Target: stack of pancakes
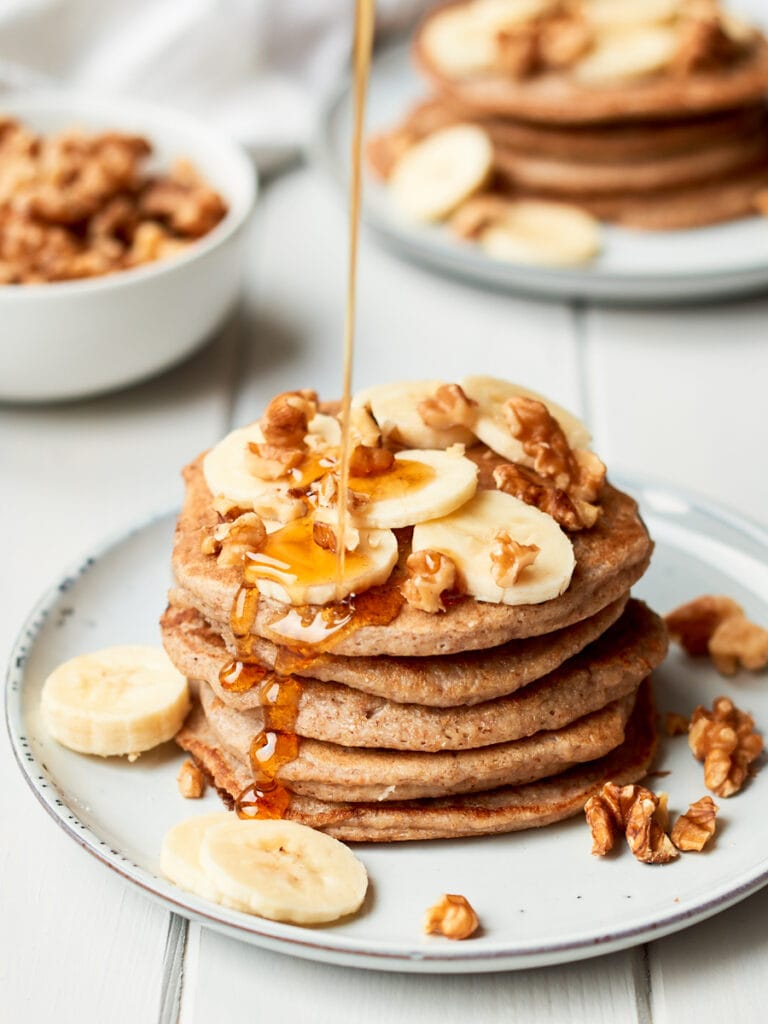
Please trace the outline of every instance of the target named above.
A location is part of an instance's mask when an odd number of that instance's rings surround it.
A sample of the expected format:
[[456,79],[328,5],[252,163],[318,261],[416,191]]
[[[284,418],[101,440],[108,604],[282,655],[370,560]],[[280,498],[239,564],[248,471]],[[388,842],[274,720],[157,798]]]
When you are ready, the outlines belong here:
[[[634,2],[634,23],[626,10],[633,0],[617,0],[617,24],[602,22],[611,16],[611,0],[466,0],[434,11],[419,27],[414,43],[415,60],[434,90],[433,96],[413,108],[395,128],[370,140],[368,158],[373,171],[386,180],[403,152],[432,133],[454,124],[472,124],[484,129],[493,147],[493,173],[485,189],[498,196],[548,199],[575,204],[602,220],[645,229],[689,228],[738,218],[755,212],[755,196],[768,185],[768,138],[765,99],[768,88],[768,42],[760,33],[726,15],[713,0],[654,0],[649,4]],[[524,32],[580,29],[586,40],[568,63],[557,68],[533,57],[523,70],[504,69],[502,42],[494,58],[488,38],[481,42],[489,53],[473,62],[480,25],[520,47]],[[603,45],[611,45],[616,76],[608,68],[592,78],[593,56]],[[638,44],[662,46],[668,38],[668,53],[647,55],[647,69],[633,63]],[[478,23],[443,28],[440,21],[474,14]],[[454,51],[463,42],[461,32],[466,32],[466,67]],[[530,23],[524,24],[517,8],[531,8]],[[621,45],[626,46],[627,68],[621,68]]]
[[[174,664],[194,683],[195,708],[176,739],[208,773],[223,796],[234,802],[255,782],[249,754],[254,737],[271,728],[287,728],[274,719],[275,697],[282,690],[295,705],[290,728],[296,739],[292,758],[279,765],[276,779],[290,797],[285,816],[347,840],[384,841],[490,834],[543,825],[576,813],[604,781],[633,782],[647,773],[655,748],[655,720],[648,676],[666,653],[666,632],[660,619],[628,592],[648,566],[652,545],[633,499],[605,483],[600,499],[600,515],[595,526],[570,535],[576,566],[566,591],[539,604],[494,604],[458,595],[437,615],[410,605],[400,597],[412,530],[397,530],[400,558],[385,585],[375,588],[367,607],[358,594],[358,618],[329,645],[299,655],[277,642],[273,625],[291,609],[270,597],[258,596],[246,644],[233,633],[232,609],[241,595],[242,571],[236,566],[222,566],[200,543],[220,523],[199,457],[186,469],[186,501],[178,522],[173,559],[175,582],[162,622],[163,642]],[[223,683],[221,669],[233,658],[246,658],[262,685],[235,690]],[[494,488],[493,468],[503,461],[479,441],[467,453],[480,467],[479,488]],[[321,609],[304,607],[299,615],[309,622]]]

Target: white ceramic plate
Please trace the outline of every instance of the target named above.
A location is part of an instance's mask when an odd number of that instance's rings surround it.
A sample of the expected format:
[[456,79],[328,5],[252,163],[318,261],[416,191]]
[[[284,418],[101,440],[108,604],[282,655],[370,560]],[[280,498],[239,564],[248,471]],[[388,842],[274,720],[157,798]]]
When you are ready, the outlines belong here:
[[[728,907],[768,882],[768,817],[764,812],[768,772],[764,770],[739,795],[721,803],[719,836],[711,852],[684,855],[669,865],[653,868],[636,862],[626,849],[601,860],[590,855],[590,835],[582,818],[540,830],[497,837],[356,847],[370,874],[371,889],[361,914],[342,925],[311,929],[274,923],[221,908],[184,893],[159,877],[158,853],[164,831],[181,818],[219,806],[214,793],[195,803],[181,799],[174,779],[183,756],[170,744],[130,764],[125,760],[89,758],[61,748],[42,731],[38,709],[41,684],[53,666],[74,654],[112,644],[158,641],[157,619],[164,605],[174,517],[167,515],[100,549],[44,597],[31,616],[14,651],[7,688],[7,717],[12,744],[21,768],[34,793],[65,831],[106,865],[177,912],[257,945],[307,958],[369,968],[423,972],[477,972],[537,966],[598,955],[678,930]],[[657,546],[652,567],[636,592],[662,611],[705,591],[733,595],[759,620],[768,621],[768,533],[737,518],[664,489],[635,488]],[[703,662],[687,660],[675,651],[656,676],[659,708],[687,713],[723,692],[754,714],[758,724],[768,724],[768,686],[748,674],[724,681]],[[466,894],[483,922],[483,934],[465,943],[421,936],[421,912],[445,891]],[[672,773],[652,784],[669,792],[673,813],[705,794],[701,765],[692,758],[684,737],[664,741],[657,767]]]
[[[364,191],[364,220],[375,233],[404,257],[424,263],[442,271],[483,284],[556,298],[579,298],[618,302],[686,302],[697,299],[716,299],[768,288],[768,220],[761,215],[717,226],[684,231],[646,232],[604,226],[604,249],[597,261],[582,269],[552,269],[492,260],[475,245],[456,241],[445,228],[410,224],[397,215],[384,186],[368,175]],[[366,124],[369,133],[395,125],[414,101],[427,95],[428,87],[413,68],[407,43],[382,52],[374,62],[371,73]],[[351,134],[351,96],[348,86],[329,103],[322,122],[317,148],[318,159],[340,188],[346,188]],[[739,6],[755,23],[766,22],[764,0],[744,0]]]

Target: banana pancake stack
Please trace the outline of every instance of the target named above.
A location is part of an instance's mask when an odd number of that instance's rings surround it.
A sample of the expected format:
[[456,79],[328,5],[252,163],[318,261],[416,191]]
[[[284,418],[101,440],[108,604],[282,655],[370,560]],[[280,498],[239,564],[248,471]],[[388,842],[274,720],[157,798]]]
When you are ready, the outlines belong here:
[[583,424],[563,408],[516,385],[486,377],[470,377],[458,384],[422,381],[376,386],[352,398],[347,502],[339,502],[341,429],[335,406],[319,404],[314,391],[287,392],[272,400],[260,420],[231,434],[185,469],[186,499],[177,527],[173,558],[175,581],[162,622],[163,641],[173,663],[193,683],[194,708],[177,737],[242,816],[284,816],[348,840],[384,841],[486,834],[543,825],[576,813],[604,781],[634,782],[647,772],[655,747],[655,723],[648,676],[666,653],[666,633],[658,616],[628,594],[649,563],[652,545],[633,500],[609,484]]
[[[394,203],[410,218],[428,221],[449,218],[457,235],[479,241],[491,256],[575,264],[593,257],[599,244],[595,228],[583,215],[643,229],[691,228],[755,213],[755,195],[768,185],[768,139],[765,100],[768,89],[768,41],[756,29],[733,16],[714,0],[464,0],[435,9],[420,25],[414,41],[414,60],[433,88],[433,95],[412,109],[398,126],[369,140],[367,155],[371,169],[390,184]],[[568,240],[550,252],[536,238],[560,233]]]

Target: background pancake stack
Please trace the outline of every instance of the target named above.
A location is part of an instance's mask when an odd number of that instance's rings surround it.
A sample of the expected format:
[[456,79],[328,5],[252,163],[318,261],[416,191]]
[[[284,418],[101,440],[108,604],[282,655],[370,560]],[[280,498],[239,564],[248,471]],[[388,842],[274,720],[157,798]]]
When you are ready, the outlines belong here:
[[[495,833],[547,824],[578,812],[590,794],[606,780],[633,781],[646,774],[655,748],[654,714],[647,676],[666,653],[666,632],[658,617],[628,593],[647,566],[652,546],[633,500],[605,483],[597,499],[601,513],[592,527],[568,534],[576,565],[559,596],[536,603],[491,603],[456,593],[442,612],[430,613],[402,600],[413,530],[398,529],[398,561],[385,583],[355,598],[356,617],[327,644],[308,652],[275,641],[291,608],[262,593],[252,607],[246,637],[241,636],[242,605],[257,593],[243,588],[243,571],[236,565],[223,566],[205,542],[221,525],[221,496],[212,491],[203,458],[187,468],[187,498],[178,524],[173,563],[176,580],[162,624],[164,644],[175,665],[195,683],[196,707],[177,739],[207,771],[221,792],[248,809],[244,794],[260,776],[265,748],[284,799],[278,812],[347,840],[385,841]],[[505,460],[476,438],[466,454],[479,468],[479,495],[496,488],[492,471]],[[317,622],[323,608],[298,608],[302,622]],[[237,431],[218,447],[224,451],[244,435]],[[438,384],[422,381],[426,394]],[[255,737],[263,754],[254,758]]]
[[765,105],[768,88],[768,44],[759,32],[728,14],[715,0],[571,0],[475,0],[438,8],[421,24],[414,42],[415,60],[435,91],[432,97],[411,110],[397,128],[369,140],[368,161],[375,173],[387,179],[403,154],[429,135],[453,124],[471,124],[485,131],[493,149],[492,171],[475,192],[506,197],[531,197],[573,203],[601,219],[644,229],[690,228],[753,214],[756,194],[768,184],[768,140]]

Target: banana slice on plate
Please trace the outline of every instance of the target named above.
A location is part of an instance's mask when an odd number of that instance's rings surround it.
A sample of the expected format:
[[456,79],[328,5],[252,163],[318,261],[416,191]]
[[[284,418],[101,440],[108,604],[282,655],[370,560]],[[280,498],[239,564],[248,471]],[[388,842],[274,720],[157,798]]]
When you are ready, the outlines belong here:
[[477,466],[461,454],[440,450],[419,450],[397,452],[393,471],[377,476],[350,479],[350,488],[366,495],[370,499],[356,515],[357,522],[366,527],[397,529],[448,514],[472,498],[477,488]]
[[395,165],[389,180],[389,186],[393,202],[407,219],[423,222],[439,221],[447,217],[465,200],[481,189],[489,179],[493,162],[493,148],[488,136],[482,129],[470,124],[460,124],[436,131],[408,149]]
[[680,0],[582,0],[581,11],[584,18],[593,26],[602,29],[624,28],[643,25],[665,24],[675,19],[680,12],[682,5]]
[[353,407],[364,407],[369,409],[377,423],[384,439],[413,448],[431,449],[446,448],[454,444],[471,445],[475,439],[473,432],[465,426],[458,426],[442,429],[431,427],[424,421],[419,411],[419,405],[426,400],[433,398],[438,390],[445,382],[438,380],[417,380],[388,383],[373,386],[356,393],[352,401]]
[[329,922],[352,913],[359,909],[365,897],[368,882],[365,868],[346,846],[332,837],[295,822],[267,820],[246,821],[235,818],[206,829],[200,848],[200,862],[206,875],[223,897],[253,914],[274,920],[303,924],[313,924]]
[[179,673],[161,648],[133,645],[113,647],[75,657],[56,668],[45,681],[42,692],[41,713],[46,730],[61,744],[79,752],[104,756],[135,754],[148,750],[171,739],[182,725],[190,706],[187,679]]
[[601,37],[595,47],[573,67],[573,78],[582,84],[600,86],[606,83],[630,81],[660,72],[669,66],[677,51],[679,43],[678,35],[673,27],[658,25],[607,34]]
[[199,857],[201,842],[208,828],[230,820],[232,816],[229,812],[218,812],[188,818],[174,826],[165,834],[161,848],[160,861],[162,873],[173,883],[183,889],[201,897],[216,902],[221,902],[221,894],[213,884],[203,870]]
[[[303,472],[301,467],[277,480],[265,480],[255,474],[251,465],[249,444],[260,444],[265,440],[258,422],[233,431],[208,452],[203,461],[203,472],[208,487],[216,500],[223,501],[230,506],[253,510],[265,519],[286,522],[299,517],[306,511],[305,503],[290,493],[296,486],[311,483],[313,478],[327,471],[316,458],[311,464],[314,474]],[[312,452],[317,456],[325,449],[332,451],[340,442],[341,433],[338,421],[333,417],[318,413],[310,422],[305,441]]]
[[266,542],[259,550],[248,554],[244,570],[246,580],[257,587],[260,593],[281,602],[296,605],[323,605],[341,601],[350,594],[361,592],[386,582],[398,559],[398,541],[391,530],[360,530],[358,547],[345,553],[343,573],[340,577],[336,553],[318,545],[314,538],[315,519],[309,514],[287,524],[277,531],[268,535]]
[[[480,491],[470,502],[448,516],[415,526],[413,534],[413,551],[429,549],[446,555],[454,562],[465,591],[480,601],[510,605],[535,604],[557,597],[567,589],[576,565],[571,542],[552,517],[504,492],[496,491]],[[525,568],[513,586],[501,586],[497,581],[497,569],[492,556],[499,531],[504,531],[520,545],[539,548],[534,561]]]
[[483,376],[474,376],[463,379],[461,385],[466,394],[479,404],[475,425],[475,433],[489,448],[510,461],[532,466],[534,461],[525,452],[520,441],[512,435],[504,410],[504,403],[514,396],[525,396],[541,401],[556,420],[557,420],[572,449],[588,447],[591,439],[588,429],[579,419],[559,405],[535,392],[504,380]]
[[577,266],[591,262],[599,253],[601,246],[600,223],[587,212],[569,204],[538,200],[521,199],[508,202],[489,227],[485,228],[479,236],[480,247],[492,258],[514,262],[547,266]]
[[471,8],[462,6],[448,9],[430,18],[420,35],[420,45],[431,64],[442,73],[450,77],[466,77],[492,70],[496,58],[497,46],[493,28],[474,16]]

